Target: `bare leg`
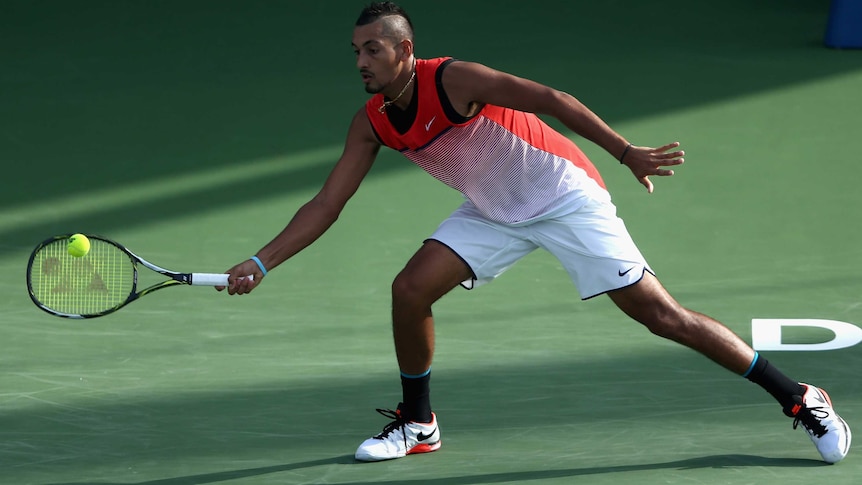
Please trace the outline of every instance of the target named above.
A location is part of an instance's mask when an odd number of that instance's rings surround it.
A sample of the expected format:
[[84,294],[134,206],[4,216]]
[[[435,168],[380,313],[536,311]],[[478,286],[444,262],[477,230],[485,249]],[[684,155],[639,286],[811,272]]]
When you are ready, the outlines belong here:
[[626,288],[610,292],[609,296],[625,313],[644,325],[655,334],[675,341],[699,352],[731,371],[743,376],[762,387],[777,400],[786,414],[792,415],[797,397],[805,394],[805,389],[795,380],[789,378],[762,357],[755,360],[756,353],[750,346],[724,325],[705,315],[684,308],[672,298],[653,275],[647,273],[639,283]]
[[844,458],[850,449],[851,434],[846,422],[835,413],[824,391],[790,379],[768,363],[763,357],[754,361],[755,351],[729,329],[710,317],[684,308],[672,298],[653,275],[647,273],[643,279],[635,285],[608,293],[616,305],[655,334],[672,340],[696,350],[733,372],[746,375],[748,379],[764,388],[780,403],[786,415],[798,419],[793,424],[802,423],[824,460],[829,463],[834,463]]
[[401,373],[402,401],[395,412],[380,411],[384,415],[394,419],[380,434],[366,440],[357,449],[355,456],[359,461],[377,461],[401,457],[408,454],[432,452],[440,448],[442,442],[435,414],[431,411],[430,396],[430,371],[434,350],[434,324],[431,305],[460,283],[471,276],[471,272],[465,263],[447,247],[435,241],[428,241],[420,248],[394,280],[392,287],[392,306],[393,334],[398,362]]
[[646,273],[643,279],[634,285],[607,293],[614,303],[629,316],[647,327],[652,333],[682,344],[699,352],[731,371],[741,375],[747,371],[752,362],[755,352],[749,345],[724,325],[708,316],[684,308],[669,294],[652,274]]
[[392,287],[393,306],[392,310],[393,334],[398,362],[402,373],[418,375],[429,369],[433,358],[434,346],[434,324],[431,305],[463,281],[470,278],[472,274],[467,265],[446,246],[432,240],[424,244],[410,260],[394,281]]

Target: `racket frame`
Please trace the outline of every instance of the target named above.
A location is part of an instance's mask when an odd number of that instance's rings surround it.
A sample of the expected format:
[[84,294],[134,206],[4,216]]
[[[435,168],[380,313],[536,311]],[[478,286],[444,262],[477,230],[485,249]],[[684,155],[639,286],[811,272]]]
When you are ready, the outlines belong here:
[[[31,299],[37,307],[50,314],[59,317],[76,319],[93,318],[108,315],[149,293],[172,286],[181,285],[208,286],[228,286],[228,275],[217,273],[185,273],[173,271],[151,263],[117,242],[105,237],[96,235],[87,235],[88,239],[101,241],[112,245],[119,249],[129,257],[132,264],[133,278],[131,291],[126,299],[113,307],[97,313],[87,314],[76,314],[62,312],[52,309],[38,300],[32,287],[31,274],[36,257],[42,248],[61,239],[68,239],[73,234],[65,234],[51,237],[38,244],[31,253],[27,268],[27,281],[28,293]],[[152,285],[138,292],[138,268],[139,264],[170,279]]]

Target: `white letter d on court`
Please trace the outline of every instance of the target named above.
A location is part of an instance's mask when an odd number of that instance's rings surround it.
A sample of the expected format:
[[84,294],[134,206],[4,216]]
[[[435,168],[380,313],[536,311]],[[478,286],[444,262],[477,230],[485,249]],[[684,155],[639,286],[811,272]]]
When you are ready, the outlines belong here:
[[[752,347],[759,351],[813,351],[834,350],[854,346],[862,341],[862,329],[852,324],[838,321],[817,319],[752,319]],[[782,327],[817,327],[829,330],[834,333],[835,337],[827,342],[807,344],[782,344]]]

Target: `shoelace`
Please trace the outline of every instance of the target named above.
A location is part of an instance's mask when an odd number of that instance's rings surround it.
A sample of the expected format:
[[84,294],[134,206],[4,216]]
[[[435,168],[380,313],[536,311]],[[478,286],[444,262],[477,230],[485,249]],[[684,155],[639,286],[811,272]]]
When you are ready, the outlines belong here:
[[823,424],[821,420],[829,417],[830,415],[828,411],[823,407],[803,407],[797,414],[793,423],[793,429],[797,428],[799,423],[801,422],[804,428],[813,435],[819,438],[823,437],[828,432],[827,428]]
[[382,415],[393,420],[383,428],[382,432],[373,438],[382,440],[387,438],[394,431],[398,429],[401,430],[404,441],[405,449],[407,446],[407,435],[404,428],[408,421],[403,418],[398,411],[377,408],[376,411]]

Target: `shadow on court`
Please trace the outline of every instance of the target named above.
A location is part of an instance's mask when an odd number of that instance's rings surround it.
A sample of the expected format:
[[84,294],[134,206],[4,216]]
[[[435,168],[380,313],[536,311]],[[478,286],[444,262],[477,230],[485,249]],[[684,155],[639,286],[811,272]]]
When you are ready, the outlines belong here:
[[[625,355],[541,365],[513,364],[478,370],[439,371],[435,391],[438,412],[446,416],[444,427],[455,440],[437,456],[415,462],[425,479],[407,483],[464,484],[546,479],[653,470],[740,467],[808,468],[821,465],[804,431],[791,429],[791,422],[761,389],[682,349],[658,350],[651,354]],[[0,466],[17,477],[50,476],[59,481],[82,483],[98,469],[104,478],[128,475],[128,468],[149,476],[218,467],[232,470],[132,483],[161,484],[204,484],[328,465],[352,464],[351,455],[250,468],[241,465],[246,460],[277,460],[280,456],[307,457],[352,452],[359,439],[382,427],[380,415],[361,411],[396,401],[396,379],[364,379],[358,376],[307,380],[301,385],[274,382],[264,388],[242,388],[225,381],[223,392],[162,393],[146,399],[119,396],[109,389],[73,399],[75,389],[39,392],[40,405],[4,412],[0,417],[4,440]],[[481,432],[486,440],[534,445],[539,438],[549,450],[581,449],[581,456],[526,457],[517,472],[473,475],[477,465],[465,465],[457,456],[487,455],[486,469],[495,463],[509,463],[507,451],[486,454],[482,444],[467,438]],[[849,421],[861,390],[852,378],[858,354],[834,352],[817,360],[819,364],[838,369],[824,382]],[[641,450],[635,459],[655,462],[534,470],[544,464],[549,468],[591,463],[592,443],[600,440],[620,457],[630,456],[628,450]],[[359,483],[377,473],[382,484],[390,477],[386,469],[369,465],[342,477]],[[661,457],[726,448],[740,447],[741,454],[724,454],[680,461]],[[781,358],[782,366],[794,368],[810,361],[804,355]],[[663,437],[654,436],[655,424],[672,416],[674,421]],[[752,445],[773,456],[789,453],[786,459],[744,454]],[[62,387],[62,375],[41,377]],[[176,374],[177,379],[191,379],[198,371],[189,369],[190,374]],[[675,396],[672,410],[665,407],[667,395]],[[595,399],[583,401],[584,389],[589,389]],[[340,339],[334,337],[326,346],[338,348]],[[813,459],[792,459],[800,453]],[[549,427],[549,418],[560,426]],[[153,372],[150,365],[140,373]],[[463,477],[440,477],[458,473]]]
[[[0,28],[6,49],[0,88],[0,155],[6,180],[28,183],[6,183],[0,194],[0,208],[13,209],[106,187],[121,188],[141,181],[158,180],[341,143],[350,118],[366,99],[357,76],[348,39],[360,4],[332,9],[322,2],[109,2],[11,2],[0,7]],[[743,0],[706,4],[669,0],[660,9],[645,1],[579,2],[548,0],[525,10],[520,3],[403,1],[417,23],[419,56],[453,55],[552,84],[581,98],[611,123],[694,106],[840,74],[859,69],[856,53],[831,51],[821,46],[828,6],[803,0],[771,0],[753,5]],[[103,234],[127,226],[219,209],[236,200],[250,202],[302,187],[320,186],[332,163],[328,162],[296,173],[290,167],[278,176],[177,194],[161,201],[142,201],[136,206],[111,206],[69,219],[37,220],[0,232],[3,248],[25,248],[53,233],[88,228]],[[376,175],[408,165],[404,161],[375,170]],[[460,33],[471,29],[470,43]],[[515,25],[510,11],[519,9]]]
[[179,477],[138,482],[70,482],[46,484],[47,485],[191,485],[216,483],[238,479],[311,468],[325,465],[348,464],[356,463],[352,455],[344,455],[339,457],[288,464],[254,468]]
[[[830,466],[820,461],[815,460],[774,458],[749,455],[715,455],[676,461],[658,463],[562,469],[558,470],[541,470],[462,476],[456,477],[397,480],[382,480],[347,482],[338,482],[342,485],[360,485],[375,483],[384,485],[394,484],[462,485],[504,483],[581,477],[585,476],[669,469],[680,470],[688,470],[706,468],[744,468],[748,467],[769,468],[809,468]],[[321,465],[350,464],[357,466],[376,466],[372,464],[356,463],[351,455],[332,458],[274,466],[154,480],[142,482],[70,482],[45,484],[49,485],[201,485],[257,476],[316,467]]]
[[[754,452],[777,456],[791,425],[763,391],[682,350],[625,356],[610,349],[602,361],[571,360],[552,365],[513,365],[487,347],[474,348],[476,360],[501,358],[495,370],[435,371],[435,405],[445,416],[449,432],[463,436],[511,418],[513,433],[528,433],[556,419],[574,429],[603,419],[617,432],[613,439],[651,449],[645,463],[592,466],[578,459],[525,463],[512,473],[481,473],[473,467],[452,467],[420,480],[362,479],[387,464],[355,465],[351,455],[304,459],[345,452],[381,425],[377,415],[352,415],[397,400],[398,379],[351,378],[315,380],[289,368],[299,347],[319,346],[317,360],[344,346],[346,360],[361,329],[343,327],[323,339],[296,337],[297,347],[280,346],[260,369],[247,361],[287,335],[275,331],[233,351],[235,338],[212,339],[182,334],[146,335],[134,343],[149,354],[93,347],[94,336],[81,330],[81,337],[41,335],[39,327],[22,326],[10,335],[38,335],[32,354],[4,364],[4,374],[14,386],[3,391],[1,475],[39,477],[39,483],[193,485],[341,466],[362,471],[346,483],[466,484],[558,479],[661,470],[748,468],[755,477],[757,468],[782,469],[788,480],[824,465],[818,460],[710,453],[750,441],[727,432],[732,425],[784,427],[774,449]],[[9,211],[106,187],[122,188],[340,144],[351,116],[367,97],[358,80],[349,43],[351,26],[360,5],[332,7],[330,2],[151,1],[29,2],[15,0],[0,5],[0,35],[4,44],[0,94],[0,159],[5,171],[0,207]],[[618,1],[600,2],[544,1],[524,9],[524,2],[403,1],[417,23],[419,56],[453,55],[545,82],[580,97],[611,124],[778,89],[860,70],[859,53],[825,50],[820,43],[828,9],[826,3],[803,0],[728,1],[719,3]],[[53,233],[71,231],[110,233],[119,229],[227,208],[236,200],[251,203],[322,184],[332,162],[312,166],[286,166],[282,172],[182,191],[155,199],[113,204],[72,217],[33,219],[0,231],[0,252],[27,248]],[[848,402],[848,422],[860,407],[859,354],[845,351],[817,357],[782,354],[779,364],[790,374],[824,376],[839,405]],[[669,395],[683,425],[697,423],[699,431],[683,428],[677,435],[703,441],[696,452],[674,442],[666,456],[647,434],[632,434],[643,413],[663,413]],[[158,380],[169,368],[178,381],[201,386],[199,371],[225,381],[201,385],[214,391],[160,388]],[[540,304],[514,312],[482,312],[483,321],[530,318],[554,307]],[[76,379],[97,371],[73,360],[88,353],[101,367],[103,387],[86,388]],[[392,153],[375,165],[371,177],[401,170],[410,163]],[[269,388],[245,387],[231,376],[271,372]],[[735,292],[782,291],[798,286],[788,278],[774,278],[768,290],[743,283]],[[792,435],[794,452],[816,455],[802,429]],[[298,462],[246,468],[241,460],[267,454],[264,463],[281,463],[286,453]],[[129,482],[120,463],[140,466],[151,480]],[[823,276],[812,277],[815,284],[853,286],[854,281]],[[136,338],[118,326],[111,335],[111,347]],[[574,357],[590,340],[570,335]],[[600,393],[601,401],[583,402],[585,385]],[[681,296],[702,296],[701,288],[681,289]],[[671,460],[682,449],[701,458]],[[856,472],[851,462],[834,473]],[[199,352],[187,370],[188,352]],[[508,465],[504,454],[488,458]],[[305,387],[291,387],[298,375]],[[161,392],[141,399],[137,392]],[[452,454],[475,450],[466,445]]]

